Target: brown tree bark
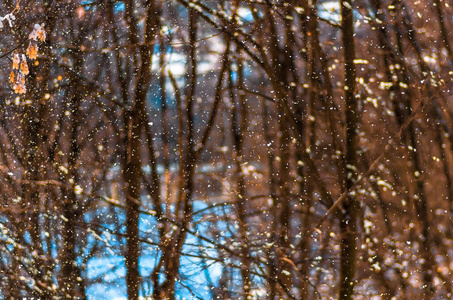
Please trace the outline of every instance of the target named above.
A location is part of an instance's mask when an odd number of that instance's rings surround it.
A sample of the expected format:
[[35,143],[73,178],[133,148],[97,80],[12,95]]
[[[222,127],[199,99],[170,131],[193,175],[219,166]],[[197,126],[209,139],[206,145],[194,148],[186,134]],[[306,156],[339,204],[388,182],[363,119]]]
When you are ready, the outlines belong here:
[[127,203],[126,216],[126,221],[127,241],[125,258],[127,271],[126,278],[128,295],[129,299],[138,299],[141,282],[138,263],[140,255],[139,235],[140,199],[142,187],[141,175],[142,173],[142,165],[143,121],[146,120],[146,102],[148,89],[151,78],[151,65],[153,54],[153,48],[157,33],[159,29],[159,11],[160,1],[154,0],[145,3],[144,34],[143,40],[139,37],[138,20],[135,15],[135,6],[133,0],[125,1],[126,22],[129,26],[131,43],[138,49],[133,56],[132,62],[138,60],[138,64],[133,66],[136,72],[135,86],[132,101],[129,101],[131,108],[124,113],[124,127],[126,151],[123,161],[123,172],[125,185],[126,205]]
[[[355,96],[356,74],[355,66],[353,62],[355,58],[354,31],[352,0],[340,0],[341,12],[341,26],[344,62],[344,90],[345,114],[346,118],[345,123],[346,129],[345,154],[344,179],[346,190],[351,190],[357,177],[350,166],[356,166],[356,154],[358,149],[356,138],[358,127],[358,101]],[[355,281],[357,241],[357,220],[359,205],[356,198],[350,194],[343,203],[342,217],[340,221],[340,231],[341,235],[340,252],[340,280],[339,299],[344,300],[349,300],[353,297]]]

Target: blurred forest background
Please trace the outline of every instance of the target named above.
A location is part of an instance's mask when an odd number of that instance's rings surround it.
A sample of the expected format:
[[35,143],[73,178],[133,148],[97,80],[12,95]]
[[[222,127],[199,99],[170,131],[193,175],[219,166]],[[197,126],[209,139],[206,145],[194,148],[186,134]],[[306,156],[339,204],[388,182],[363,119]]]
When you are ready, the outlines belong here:
[[0,299],[451,299],[453,286],[453,106],[452,88],[453,66],[453,4],[451,0],[123,0],[1,0],[1,20],[0,157]]

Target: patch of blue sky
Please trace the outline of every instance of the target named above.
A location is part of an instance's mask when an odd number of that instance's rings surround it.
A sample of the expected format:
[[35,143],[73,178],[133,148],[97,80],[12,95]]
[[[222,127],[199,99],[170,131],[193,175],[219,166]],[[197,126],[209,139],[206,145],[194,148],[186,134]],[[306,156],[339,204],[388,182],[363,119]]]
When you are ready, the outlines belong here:
[[323,1],[325,2],[321,2],[318,6],[318,13],[319,17],[330,21],[335,23],[339,23],[341,21],[341,17],[340,6],[339,1]]
[[[121,12],[125,10],[125,5],[123,1],[118,1],[114,3],[114,11],[117,12]],[[81,2],[81,5],[85,6],[85,9],[89,10],[91,5],[97,5],[98,3],[97,1],[91,0],[85,0]]]
[[[318,16],[333,23],[337,23],[338,25],[341,21],[340,1],[335,1],[327,0],[322,2],[318,5]],[[360,19],[363,17],[358,11],[354,9],[353,14],[355,19]],[[370,14],[373,15],[372,11],[370,11]]]
[[125,282],[117,282],[116,284],[106,285],[101,283],[97,283],[90,286],[87,290],[87,298],[90,300],[127,300],[126,293],[126,287]]
[[124,2],[120,1],[119,1],[115,3],[114,8],[115,11],[123,11],[125,10],[125,6]]
[[242,7],[238,9],[238,16],[240,17],[241,21],[250,22],[252,22],[254,19],[253,15],[250,10],[250,9],[243,7]]
[[139,223],[140,232],[145,233],[143,234],[152,233],[157,233],[157,226],[156,228],[157,223],[156,218],[153,216],[145,214],[141,214],[140,216]]
[[154,254],[144,255],[141,256],[139,260],[139,271],[141,276],[144,277],[149,277],[152,272],[155,268],[156,264],[156,259],[160,259],[160,254],[154,248]]
[[126,270],[124,262],[124,257],[119,255],[115,256],[111,255],[104,257],[94,257],[87,262],[87,276],[89,280],[94,280],[102,277],[102,280],[107,283],[113,280],[124,277],[126,273]]

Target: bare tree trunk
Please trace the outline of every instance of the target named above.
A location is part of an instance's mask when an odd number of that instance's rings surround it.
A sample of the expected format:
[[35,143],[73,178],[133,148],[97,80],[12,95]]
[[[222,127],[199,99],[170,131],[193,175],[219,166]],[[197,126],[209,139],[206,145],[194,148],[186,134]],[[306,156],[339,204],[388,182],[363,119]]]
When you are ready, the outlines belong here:
[[[418,238],[421,245],[421,255],[423,259],[421,263],[421,269],[423,280],[423,287],[425,299],[431,299],[435,292],[432,273],[435,265],[435,261],[430,247],[431,241],[430,227],[428,213],[427,197],[424,189],[425,183],[422,174],[424,173],[417,138],[414,122],[410,122],[404,135],[412,150],[409,150],[409,157],[413,164],[412,174],[414,182],[414,206],[421,228],[421,234]],[[422,58],[422,54],[418,44],[409,14],[406,11],[407,9],[403,1],[402,6],[402,10],[404,17],[404,25],[407,31],[408,38],[415,50],[421,70],[425,73],[428,69]],[[412,113],[411,92],[406,95],[402,95],[401,99],[404,109],[401,113],[406,121],[411,117]],[[409,73],[404,67],[402,71],[403,82],[409,82]],[[398,49],[401,53],[403,49],[401,38],[397,34],[397,43]]]
[[446,28],[445,22],[442,11],[442,7],[445,7],[443,1],[439,0],[434,0],[434,4],[437,16],[439,27],[439,34],[442,41],[447,51],[450,61],[453,59],[453,52],[452,50],[449,42],[448,31]]
[[146,103],[148,88],[151,77],[151,66],[154,42],[158,31],[160,22],[159,17],[158,8],[160,4],[155,0],[146,3],[146,15],[144,21],[144,27],[145,29],[143,43],[140,42],[138,26],[139,20],[137,20],[134,14],[135,6],[133,0],[125,1],[126,20],[129,26],[131,41],[133,45],[138,47],[138,52],[135,56],[139,58],[139,65],[134,66],[137,74],[135,91],[131,105],[131,109],[127,110],[124,115],[124,127],[126,146],[127,147],[125,156],[123,160],[126,200],[126,229],[127,233],[126,258],[126,268],[127,272],[126,279],[128,295],[129,299],[138,299],[141,282],[138,263],[140,254],[139,243],[139,211],[141,203],[140,197],[141,193],[142,144],[143,122],[146,118]]
[[[234,85],[233,81],[231,61],[230,60],[229,84],[230,96],[232,104],[231,115],[231,130],[233,137],[233,148],[235,152],[234,157],[236,172],[236,198],[234,199],[238,217],[240,235],[241,269],[242,283],[244,299],[249,299],[251,296],[251,288],[252,283],[250,274],[251,268],[248,237],[248,226],[246,217],[247,209],[247,198],[244,171],[243,172],[244,160],[243,145],[246,133],[247,117],[246,103],[243,94],[236,98],[234,91]],[[238,81],[237,85],[240,92],[243,85],[242,64],[239,58],[237,62]],[[240,58],[240,49],[237,54]]]
[[[356,157],[357,145],[356,138],[358,122],[358,109],[357,100],[355,96],[355,83],[356,75],[354,63],[355,55],[352,0],[340,0],[342,21],[341,25],[343,49],[344,53],[344,79],[345,101],[346,129],[345,161],[344,172],[346,189],[348,190],[353,187],[354,182],[357,178],[357,174],[354,174],[351,166],[356,166]],[[359,206],[357,200],[354,196],[349,195],[343,203],[343,215],[340,221],[341,239],[340,249],[341,253],[340,264],[340,282],[339,299],[344,300],[349,300],[353,297],[355,281],[355,265],[357,245],[357,219]]]
[[186,229],[192,218],[193,204],[194,179],[196,164],[196,156],[194,130],[194,115],[195,93],[197,82],[197,60],[195,44],[196,43],[198,27],[197,12],[191,8],[189,10],[189,42],[188,89],[186,99],[187,107],[186,121],[184,125],[187,130],[186,140],[184,154],[181,158],[184,162],[180,166],[181,185],[180,196],[181,203],[178,203],[176,219],[180,220],[180,227],[176,232],[170,243],[170,248],[166,254],[165,269],[166,277],[165,282],[161,285],[162,293],[169,299],[175,299],[175,284],[179,274],[180,258],[182,249],[187,233]]
[[[277,230],[278,228],[277,243],[280,251],[284,258],[289,254],[290,247],[291,223],[290,221],[292,214],[290,207],[290,190],[289,185],[291,181],[290,174],[290,158],[291,154],[290,149],[291,139],[288,116],[284,106],[280,105],[278,114],[279,134],[279,164],[277,174],[272,174],[278,178],[279,194],[277,198],[278,203],[276,208],[279,212],[278,223]],[[274,79],[278,81],[281,86],[285,88],[285,92],[289,92],[288,86],[290,67],[287,58],[290,54],[291,48],[287,36],[282,47],[279,44],[279,34],[276,22],[268,6],[268,20],[270,35],[269,39],[270,63],[273,73]],[[293,286],[293,268],[290,263],[281,258],[279,279],[287,290]],[[289,108],[291,95],[287,95],[284,99],[278,101],[286,101],[285,105]],[[285,56],[281,55],[286,52]]]
[[[78,197],[73,188],[62,188],[63,200],[62,210],[63,216],[61,262],[61,284],[64,297],[73,299],[75,298],[86,299],[85,288],[82,280],[77,280],[82,277],[81,271],[78,266],[76,248],[77,242],[77,224],[80,220],[79,217],[83,211],[80,205]],[[74,66],[72,71],[68,76],[71,82],[69,90],[68,105],[68,109],[71,113],[69,123],[68,133],[69,151],[67,161],[67,174],[60,172],[60,181],[72,183],[73,187],[78,184],[79,178],[77,164],[81,150],[78,139],[82,127],[80,106],[83,99],[81,95],[88,94],[88,91],[79,89],[83,85],[79,77],[82,72],[83,59],[81,50],[77,49],[72,52],[71,58]],[[69,30],[71,38],[75,44],[79,44],[86,31],[83,23],[77,28],[74,27],[80,24],[75,21]]]
[[274,143],[270,125],[269,110],[264,99],[262,102],[263,109],[262,114],[264,135],[265,143],[267,147],[268,158],[269,186],[269,191],[272,202],[271,206],[269,209],[271,217],[270,233],[269,242],[272,246],[268,249],[269,269],[269,282],[270,288],[269,299],[274,300],[278,294],[277,283],[279,268],[277,257],[277,222],[278,218],[276,182],[274,174],[275,170],[274,165],[275,155],[274,151],[275,151]]

